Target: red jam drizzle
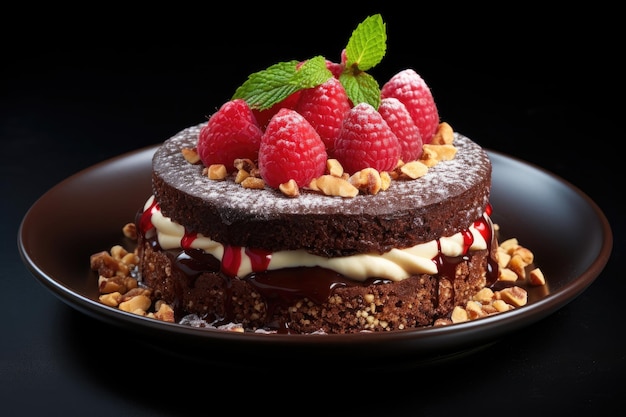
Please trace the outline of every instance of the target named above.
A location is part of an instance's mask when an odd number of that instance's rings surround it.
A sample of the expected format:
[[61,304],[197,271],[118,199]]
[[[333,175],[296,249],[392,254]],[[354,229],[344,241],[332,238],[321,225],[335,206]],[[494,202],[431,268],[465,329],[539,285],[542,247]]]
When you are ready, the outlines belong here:
[[139,228],[141,233],[146,234],[149,230],[155,228],[151,221],[152,215],[160,211],[160,207],[154,198],[153,201],[149,207],[141,214],[139,221]]
[[229,277],[235,277],[239,268],[241,264],[241,247],[237,246],[233,246],[225,245],[222,260],[221,272],[225,274]]
[[268,267],[271,260],[272,252],[264,250],[258,249],[254,249],[246,248],[245,251],[246,255],[250,258],[252,270],[255,272],[259,272],[267,270]]
[[197,237],[197,233],[185,230],[185,232],[182,238],[181,239],[181,248],[186,249],[191,249],[191,246],[196,239]]
[[469,249],[473,243],[474,239],[473,235],[470,230],[464,230],[463,232],[462,230],[463,242],[463,250],[462,248],[463,254],[468,253]]
[[[242,258],[242,247],[229,245],[224,245],[224,251],[222,259],[220,271],[227,276],[232,278],[237,276],[237,274],[241,266]],[[270,261],[272,252],[263,250],[246,248],[244,252],[249,258],[251,262],[251,267],[253,272],[259,272],[266,271]],[[198,235],[194,233],[186,233],[182,240],[187,241],[189,246]]]
[[[276,310],[282,307],[287,307],[296,301],[305,297],[317,303],[323,303],[328,299],[336,288],[347,286],[381,284],[391,282],[385,279],[374,278],[361,282],[353,281],[334,271],[319,267],[310,267],[288,268],[280,270],[267,270],[273,253],[263,250],[246,248],[244,252],[250,259],[253,272],[244,277],[237,276],[242,260],[242,247],[224,245],[224,253],[221,261],[200,249],[191,248],[192,243],[197,237],[197,233],[186,230],[180,244],[183,251],[167,251],[173,259],[173,265],[188,278],[190,287],[194,286],[195,279],[202,273],[218,273],[224,280],[224,304],[225,316],[219,319],[217,324],[233,322],[234,316],[231,303],[226,300],[231,300],[230,283],[233,278],[244,279],[258,291],[266,300],[268,322],[265,327],[283,333],[291,332],[285,324],[272,321]],[[463,255],[452,257],[442,254],[440,241],[437,240],[438,254],[432,259],[439,271],[439,276],[454,280],[456,264],[470,259],[469,249],[475,240],[470,230],[463,230]],[[154,201],[145,211],[137,216],[140,231],[154,248],[160,248],[151,218],[160,208]],[[490,253],[496,242],[496,237],[489,217],[493,208],[488,204],[484,215],[472,224],[487,243],[487,249]],[[498,265],[494,257],[488,255],[487,278],[487,286],[491,286],[497,281]],[[180,293],[178,297],[172,304],[177,305],[183,297]]]
[[492,232],[491,228],[491,224],[487,218],[487,216],[491,216],[491,204],[488,204],[484,216],[474,222],[474,228],[480,233],[483,238],[488,244],[491,240]]

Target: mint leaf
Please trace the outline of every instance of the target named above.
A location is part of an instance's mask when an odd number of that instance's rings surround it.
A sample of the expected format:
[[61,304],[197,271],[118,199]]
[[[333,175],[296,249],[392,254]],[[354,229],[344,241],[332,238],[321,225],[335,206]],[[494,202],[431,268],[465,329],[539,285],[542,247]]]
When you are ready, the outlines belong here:
[[251,74],[245,82],[235,92],[231,99],[241,98],[245,100],[251,108],[262,110],[269,108],[282,101],[295,92],[302,89],[316,87],[332,77],[332,73],[327,69],[324,57],[318,56],[301,63],[295,60],[274,64],[264,70]]
[[364,72],[361,72],[356,75],[344,73],[340,76],[340,81],[344,87],[348,96],[354,105],[363,102],[369,103],[376,109],[378,109],[381,100],[380,89],[376,80],[370,75]]
[[380,103],[380,88],[376,80],[365,72],[379,63],[383,58],[386,52],[386,26],[380,14],[367,17],[353,32],[346,47],[346,68],[339,78],[354,106],[362,102],[367,102],[377,109]]
[[[326,59],[321,56],[317,56],[301,63],[295,60],[277,63],[261,71],[251,74],[248,78],[235,92],[231,99],[241,98],[245,100],[251,108],[261,110],[267,109],[282,101],[292,94],[303,89],[315,87],[323,83],[333,76],[326,66]],[[352,33],[345,50],[346,54],[345,69],[341,75],[340,80],[353,104],[356,105],[361,102],[366,102],[378,109],[380,102],[380,88],[376,80],[365,72],[381,62],[386,52],[386,26],[379,13],[366,18]]]
[[346,47],[346,52],[347,58],[346,67],[351,68],[356,67],[361,71],[366,71],[380,63],[386,52],[386,24],[384,23],[380,14],[376,14],[367,18],[361,23],[357,27],[353,32]]

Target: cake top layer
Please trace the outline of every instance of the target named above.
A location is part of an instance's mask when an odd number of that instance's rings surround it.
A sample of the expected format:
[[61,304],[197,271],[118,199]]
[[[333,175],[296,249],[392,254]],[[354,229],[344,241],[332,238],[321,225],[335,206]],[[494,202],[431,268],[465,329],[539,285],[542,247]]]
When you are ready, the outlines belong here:
[[289,197],[274,188],[249,189],[235,182],[231,176],[223,180],[212,180],[203,173],[204,165],[189,163],[182,154],[182,148],[193,148],[202,124],[185,129],[166,141],[153,155],[153,192],[164,216],[184,226],[187,231],[200,233],[221,244],[274,251],[303,249],[311,253],[330,257],[373,252],[383,253],[395,248],[405,248],[465,231],[484,214],[488,205],[491,185],[491,163],[485,151],[470,139],[458,133],[454,134],[454,145],[457,150],[454,159],[440,162],[429,169],[424,176],[411,180],[393,180],[389,188],[374,195],[360,194],[354,197],[335,197],[304,190],[296,197]]
[[[153,164],[154,174],[173,187],[209,204],[219,204],[222,221],[227,223],[237,220],[241,212],[245,212],[246,217],[267,220],[287,214],[308,216],[340,213],[345,216],[372,216],[397,215],[407,208],[421,208],[433,206],[443,201],[452,200],[459,197],[491,176],[491,164],[485,151],[477,144],[459,133],[455,133],[454,146],[458,149],[455,158],[448,161],[443,161],[430,168],[425,176],[412,180],[393,180],[390,188],[375,195],[360,194],[351,198],[333,197],[303,190],[302,194],[296,198],[288,198],[278,190],[267,187],[262,190],[245,188],[230,179],[215,181],[202,174],[203,166],[190,164],[184,158],[181,152],[183,147],[195,148],[199,132],[203,124],[194,126],[187,128],[165,142],[154,155]],[[472,214],[460,222],[468,225],[479,217]],[[486,201],[481,201],[477,204],[484,208]]]

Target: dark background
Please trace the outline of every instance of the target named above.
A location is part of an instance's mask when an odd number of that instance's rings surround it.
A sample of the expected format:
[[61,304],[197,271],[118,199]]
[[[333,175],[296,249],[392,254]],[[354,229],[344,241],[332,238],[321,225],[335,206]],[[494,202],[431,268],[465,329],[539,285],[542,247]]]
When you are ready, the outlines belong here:
[[[482,8],[441,3],[436,7],[353,4],[315,4],[222,5],[222,11],[171,7],[134,11],[96,3],[89,9],[28,10],[18,15],[5,14],[2,38],[0,101],[0,210],[3,260],[0,269],[0,409],[3,415],[36,415],[55,410],[60,415],[176,415],[198,410],[209,415],[219,407],[238,411],[300,412],[312,406],[327,415],[383,411],[387,414],[479,414],[526,415],[537,412],[602,415],[620,406],[626,377],[623,306],[626,287],[617,259],[625,251],[621,172],[623,131],[621,57],[623,46],[618,35],[617,12],[599,4],[549,11],[531,4]],[[165,140],[183,128],[201,122],[231,96],[248,75],[276,62],[322,55],[336,61],[357,23],[379,11],[387,24],[388,46],[386,58],[371,73],[382,83],[402,68],[413,67],[432,88],[442,119],[483,146],[541,166],[580,188],[602,208],[614,232],[614,252],[602,275],[581,295],[556,313],[482,351],[432,368],[356,376],[338,369],[294,369],[293,375],[217,370],[160,352],[137,352],[138,346],[130,342],[127,350],[112,343],[116,330],[67,307],[37,283],[22,263],[15,243],[20,220],[37,198],[61,180],[100,161]],[[104,366],[110,355],[120,356],[119,366]]]

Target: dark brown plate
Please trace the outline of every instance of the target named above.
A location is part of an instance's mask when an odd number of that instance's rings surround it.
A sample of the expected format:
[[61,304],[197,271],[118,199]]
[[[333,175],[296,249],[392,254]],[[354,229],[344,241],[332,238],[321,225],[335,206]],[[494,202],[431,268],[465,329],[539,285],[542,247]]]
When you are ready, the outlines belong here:
[[36,279],[64,302],[87,315],[123,328],[135,336],[169,351],[184,354],[197,351],[199,356],[241,360],[241,353],[252,362],[273,357],[304,354],[310,359],[331,360],[338,357],[345,361],[375,363],[378,357],[393,358],[395,362],[425,363],[466,353],[491,344],[508,334],[536,322],[561,308],[582,293],[598,276],[607,262],[612,248],[612,233],[605,215],[591,199],[577,188],[545,170],[497,152],[489,151],[493,166],[493,188],[492,192],[493,220],[501,226],[501,238],[515,237],[535,254],[536,264],[543,270],[548,282],[545,287],[529,288],[529,303],[519,309],[473,321],[443,327],[349,335],[296,335],[237,333],[197,328],[149,319],[105,306],[98,301],[97,278],[89,265],[89,255],[124,243],[121,228],[131,220],[150,194],[151,158],[157,146],[142,149],[105,161],[71,176],[45,193],[26,213],[19,230],[18,245],[23,260]]

